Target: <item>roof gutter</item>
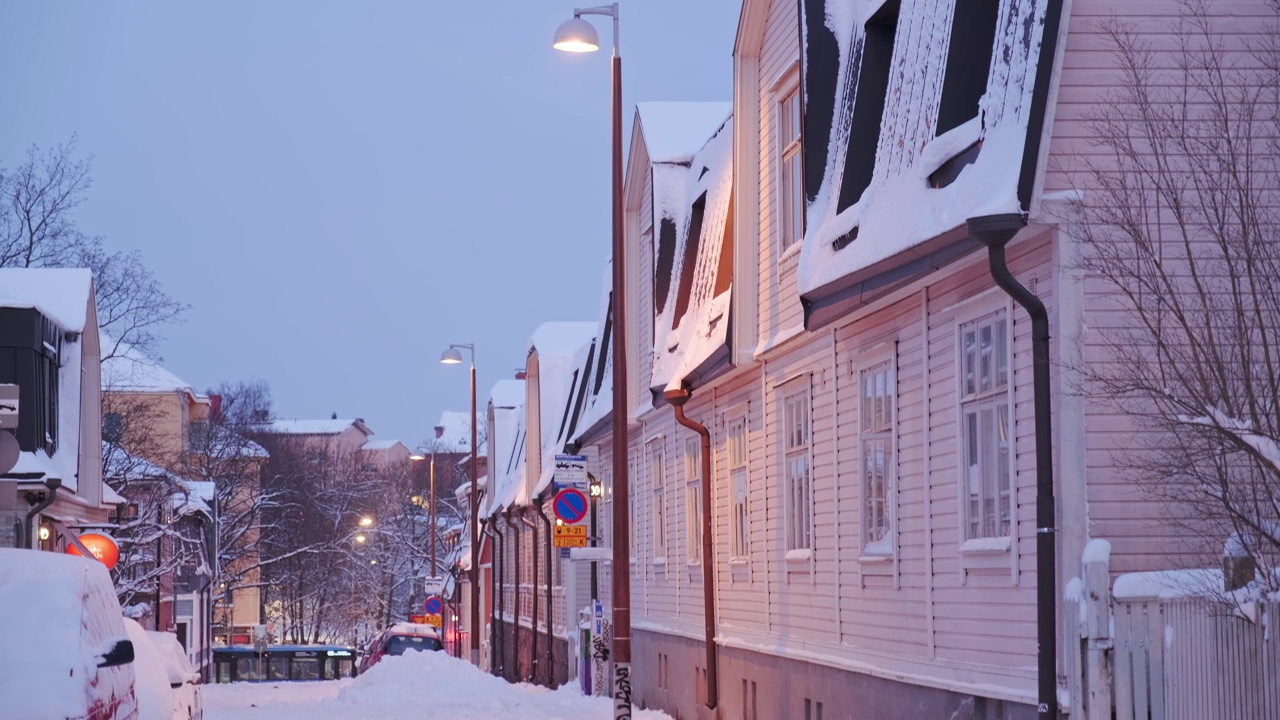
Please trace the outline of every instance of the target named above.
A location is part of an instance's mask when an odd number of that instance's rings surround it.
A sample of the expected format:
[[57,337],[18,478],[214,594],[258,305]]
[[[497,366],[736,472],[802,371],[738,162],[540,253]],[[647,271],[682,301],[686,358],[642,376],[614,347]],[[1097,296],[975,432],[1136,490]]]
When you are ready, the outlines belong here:
[[711,460],[710,433],[705,426],[687,417],[683,408],[693,392],[686,388],[665,391],[664,398],[673,406],[676,422],[698,433],[701,438],[701,453],[700,458],[702,513],[702,563],[704,594],[704,618],[707,677],[707,707],[714,710],[718,704],[718,662],[715,641],[716,627],[714,573],[714,554],[712,525]]
[[1054,481],[1053,477],[1050,384],[1049,324],[1045,306],[1039,298],[1015,279],[1006,263],[1005,246],[1026,224],[1025,216],[1017,212],[969,218],[967,222],[970,234],[988,247],[990,271],[994,282],[1028,312],[1032,322],[1032,335],[1036,477],[1036,569],[1038,657],[1038,713],[1041,720],[1058,719],[1056,621],[1056,542]]

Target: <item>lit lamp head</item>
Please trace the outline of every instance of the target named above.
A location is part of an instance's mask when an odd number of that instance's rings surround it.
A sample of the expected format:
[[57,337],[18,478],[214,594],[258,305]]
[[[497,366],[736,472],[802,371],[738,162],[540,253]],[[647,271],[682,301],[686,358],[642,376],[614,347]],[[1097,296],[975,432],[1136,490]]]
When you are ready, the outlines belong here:
[[412,461],[421,461],[427,458],[428,454],[423,448],[417,448],[411,452],[410,459]]
[[440,362],[443,364],[460,364],[464,361],[461,353],[458,349],[451,347],[442,352]]
[[562,51],[582,53],[595,51],[599,49],[599,42],[598,35],[594,27],[576,14],[573,18],[562,23],[556,31],[553,44],[554,48]]

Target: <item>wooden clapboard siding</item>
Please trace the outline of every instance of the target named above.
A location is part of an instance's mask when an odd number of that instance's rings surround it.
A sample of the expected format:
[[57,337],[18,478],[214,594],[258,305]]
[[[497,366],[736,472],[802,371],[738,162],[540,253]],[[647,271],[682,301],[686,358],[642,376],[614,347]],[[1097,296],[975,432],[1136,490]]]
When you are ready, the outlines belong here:
[[778,120],[775,107],[780,98],[776,95],[777,85],[794,68],[800,57],[798,38],[798,4],[792,0],[774,0],[770,5],[758,64],[759,172],[759,296],[760,338],[765,341],[802,324],[803,316],[796,284],[796,257],[794,253],[787,263],[779,265],[778,226],[782,212],[777,198],[779,177]]

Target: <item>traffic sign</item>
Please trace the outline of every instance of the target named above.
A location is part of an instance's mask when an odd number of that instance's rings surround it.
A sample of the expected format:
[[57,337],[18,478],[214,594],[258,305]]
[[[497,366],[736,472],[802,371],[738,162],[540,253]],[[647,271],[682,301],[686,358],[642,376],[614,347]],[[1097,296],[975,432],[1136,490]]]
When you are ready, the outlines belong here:
[[575,488],[565,488],[556,495],[553,504],[553,513],[564,523],[572,525],[582,521],[587,515],[589,504],[587,497],[579,490]]
[[578,455],[557,454],[555,458],[556,468],[555,466],[554,482],[558,488],[571,487],[584,491],[588,490],[588,477],[586,469],[586,456]]
[[443,609],[443,604],[442,599],[438,596],[432,595],[427,598],[424,603],[424,610],[427,615],[438,615],[442,613]]
[[553,547],[563,548],[586,547],[588,546],[587,526],[577,525],[556,525],[554,529],[553,542]]
[[423,579],[424,591],[428,593],[435,594],[443,592],[445,584],[445,578],[438,576],[428,577]]

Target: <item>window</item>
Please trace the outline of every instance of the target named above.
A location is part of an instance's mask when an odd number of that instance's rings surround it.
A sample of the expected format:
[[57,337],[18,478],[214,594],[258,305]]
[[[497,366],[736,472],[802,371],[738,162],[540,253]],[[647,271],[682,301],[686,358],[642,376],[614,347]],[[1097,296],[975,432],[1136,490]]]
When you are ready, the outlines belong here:
[[900,0],[888,0],[866,23],[852,115],[850,121],[844,171],[836,211],[841,212],[857,202],[871,182],[879,142],[882,118],[886,102],[895,39],[901,4]]
[[757,683],[744,678],[742,681],[742,696],[743,720],[758,720],[757,705]]
[[803,206],[801,136],[801,113],[799,88],[792,83],[777,106],[777,140],[779,168],[778,181],[778,205],[780,216],[778,238],[779,251],[784,251],[801,238],[803,233]]
[[[638,487],[631,487],[627,495],[628,503],[628,515],[630,519],[628,523],[629,535],[630,561],[635,562],[639,554],[639,533],[640,525],[637,514],[638,496]],[[638,483],[636,457],[629,453],[628,458],[628,477],[632,483]]]
[[965,539],[1009,537],[1011,533],[1011,520],[1009,408],[1009,348],[1007,312],[1003,310],[961,326],[959,334],[961,362],[960,386],[961,441],[965,516]]
[[702,559],[702,518],[701,437],[687,438],[685,449],[685,467],[686,489],[685,497],[688,562],[691,564],[700,563]]
[[812,533],[811,522],[812,512],[810,440],[810,406],[809,385],[807,377],[797,388],[789,391],[783,397],[782,429],[783,437],[784,468],[783,473],[787,517],[786,528],[786,550],[803,550],[812,548]]
[[123,418],[120,412],[109,412],[103,416],[103,439],[110,443],[119,443],[123,433]]
[[730,487],[732,507],[731,516],[731,558],[739,559],[747,557],[749,550],[748,474],[748,462],[746,421],[745,416],[729,421],[727,432],[728,458]]
[[878,360],[860,372],[860,428],[861,484],[863,499],[863,553],[867,555],[888,555],[892,553],[891,521],[890,512],[895,463],[894,452],[894,429],[896,385],[892,358]]
[[652,509],[652,537],[653,557],[654,561],[665,560],[667,554],[666,539],[665,490],[664,467],[664,453],[660,440],[654,444],[650,452],[650,463],[652,496],[653,500]]
[[804,702],[804,720],[823,720],[823,703],[815,701],[807,697]]
[[964,4],[957,4],[953,11],[947,61],[936,125],[936,135],[941,135],[979,115],[979,100],[986,93],[995,38],[999,6],[998,0],[975,0]]
[[605,506],[600,516],[604,520],[599,525],[603,542],[599,543],[604,547],[613,547],[613,538],[612,505],[614,494],[611,469],[607,468],[602,471],[601,480],[603,496],[602,500]]

